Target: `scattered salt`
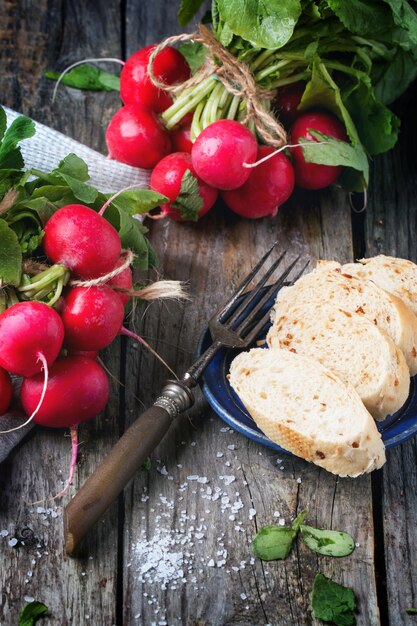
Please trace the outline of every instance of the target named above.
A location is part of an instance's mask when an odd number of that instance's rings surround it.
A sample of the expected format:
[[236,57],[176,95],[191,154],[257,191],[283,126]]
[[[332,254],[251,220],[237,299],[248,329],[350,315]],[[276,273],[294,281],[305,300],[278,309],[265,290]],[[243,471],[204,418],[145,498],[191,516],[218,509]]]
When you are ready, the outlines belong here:
[[0,535],[1,537],[5,537],[8,536],[9,533],[8,532],[5,528],[4,530],[2,530],[0,531]]
[[241,593],[240,596],[240,597],[242,600],[246,600],[247,599],[247,595],[245,593]]
[[16,538],[12,538],[8,541],[8,545],[11,547],[13,547],[17,545],[18,544],[18,540]]
[[249,520],[252,520],[256,515],[256,510],[254,508],[250,508],[249,511]]

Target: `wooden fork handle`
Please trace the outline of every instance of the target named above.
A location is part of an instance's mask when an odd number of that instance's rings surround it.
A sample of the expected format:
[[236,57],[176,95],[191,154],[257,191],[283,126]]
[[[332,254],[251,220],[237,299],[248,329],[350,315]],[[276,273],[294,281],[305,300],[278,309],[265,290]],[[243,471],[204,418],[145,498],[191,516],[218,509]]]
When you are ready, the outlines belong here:
[[182,392],[182,403],[169,391],[182,383],[168,383],[154,405],[145,411],[129,428],[111,450],[67,506],[64,512],[64,525],[66,552],[71,556],[81,541],[114,501],[139,468],[159,443],[169,428],[174,418],[182,411],[191,406],[193,399],[191,392],[183,386]]

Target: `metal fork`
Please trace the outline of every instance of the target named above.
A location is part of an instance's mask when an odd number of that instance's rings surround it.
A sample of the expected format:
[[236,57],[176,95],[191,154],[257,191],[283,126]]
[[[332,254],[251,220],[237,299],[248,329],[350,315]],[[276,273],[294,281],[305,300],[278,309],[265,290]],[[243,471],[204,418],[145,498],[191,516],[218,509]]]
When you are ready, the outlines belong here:
[[[68,554],[72,554],[82,539],[118,496],[137,470],[158,444],[175,418],[194,404],[194,397],[191,389],[197,385],[202,374],[217,352],[222,348],[247,348],[252,344],[270,318],[270,308],[262,315],[262,311],[266,304],[280,288],[298,261],[299,256],[280,274],[279,279],[269,286],[264,287],[268,281],[286,256],[286,251],[278,257],[252,290],[245,292],[254,278],[258,276],[277,245],[276,241],[245,278],[232,297],[210,321],[209,326],[213,342],[208,348],[187,371],[181,380],[167,382],[152,407],[148,409],[132,424],[66,507],[64,515],[66,550]],[[307,263],[292,280],[296,280],[306,269]]]

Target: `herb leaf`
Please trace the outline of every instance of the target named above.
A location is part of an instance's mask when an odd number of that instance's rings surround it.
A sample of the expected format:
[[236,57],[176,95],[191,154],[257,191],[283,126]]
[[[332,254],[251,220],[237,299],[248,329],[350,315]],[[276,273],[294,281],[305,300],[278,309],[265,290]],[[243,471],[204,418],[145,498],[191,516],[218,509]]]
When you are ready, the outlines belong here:
[[410,615],[416,615],[417,613],[417,608],[411,607],[405,609],[406,613]]
[[355,547],[353,538],[347,533],[340,531],[320,529],[313,528],[313,527],[301,524],[300,529],[303,538],[307,546],[316,552],[327,556],[338,557],[346,556],[352,553]]
[[356,602],[353,590],[336,583],[319,572],[315,578],[312,591],[311,601],[313,612],[313,617],[320,619],[326,622],[331,622],[339,626],[354,626],[356,622],[355,614]]
[[18,626],[33,626],[39,617],[43,615],[48,612],[48,607],[44,604],[40,602],[34,601],[25,605],[22,609],[19,616]]
[[252,542],[252,548],[256,557],[267,561],[284,559],[289,555],[295,537],[297,533],[295,530],[275,525],[269,525],[262,528],[255,537]]
[[21,275],[22,253],[18,238],[14,231],[12,230],[4,219],[0,219],[0,239],[1,243],[0,250],[0,286],[8,285],[19,286]]
[[[65,85],[83,90],[102,91],[120,91],[120,80],[118,76],[87,64],[83,64],[74,68],[62,76],[60,82]],[[45,77],[52,80],[59,80],[61,73],[53,71],[47,71],[43,73]]]
[[217,0],[217,9],[221,20],[223,20],[234,34],[240,36],[248,41],[255,47],[273,49],[282,47],[290,38],[301,12],[301,0]]
[[203,199],[200,194],[197,178],[187,169],[182,178],[180,192],[171,206],[179,211],[182,218],[192,221],[198,221],[199,213],[203,207],[204,203]]
[[181,0],[181,4],[178,13],[178,21],[181,26],[187,25],[189,21],[193,18],[200,8],[204,1],[205,0]]

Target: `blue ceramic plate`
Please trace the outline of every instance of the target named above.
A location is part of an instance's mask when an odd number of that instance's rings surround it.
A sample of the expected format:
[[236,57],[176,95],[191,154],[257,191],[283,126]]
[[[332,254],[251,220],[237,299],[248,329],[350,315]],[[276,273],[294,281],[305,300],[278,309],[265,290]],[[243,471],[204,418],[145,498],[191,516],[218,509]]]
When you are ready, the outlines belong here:
[[[233,358],[238,354],[238,350],[224,349],[219,351],[205,371],[202,383],[202,390],[207,400],[216,413],[231,427],[249,438],[272,448],[277,451],[287,452],[267,438],[257,426],[230,386],[226,378]],[[416,377],[411,379],[410,392],[406,403],[398,412],[388,417],[383,422],[377,422],[377,426],[382,436],[384,443],[387,448],[393,447],[402,443],[417,433],[417,392]],[[212,342],[210,331],[206,328],[200,338],[197,348],[197,356],[203,353]],[[259,313],[259,319],[273,305],[273,300],[266,304],[264,310]],[[265,339],[269,324],[260,333],[258,340]]]

